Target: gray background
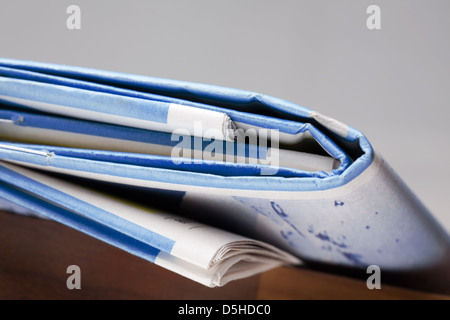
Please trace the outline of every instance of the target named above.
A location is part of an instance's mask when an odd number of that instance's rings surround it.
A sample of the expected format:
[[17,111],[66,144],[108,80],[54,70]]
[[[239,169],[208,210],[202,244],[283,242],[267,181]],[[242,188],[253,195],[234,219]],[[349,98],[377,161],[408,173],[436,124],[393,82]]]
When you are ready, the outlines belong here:
[[[450,79],[450,1],[425,0],[367,1],[363,0],[329,1],[140,1],[136,0],[122,1],[2,1],[0,9],[0,56],[4,57],[74,65],[182,80],[206,83],[255,91],[286,99],[340,120],[362,131],[443,225],[450,231],[449,195]],[[66,25],[66,9],[72,3],[81,7],[81,30],[67,30]],[[366,29],[367,8],[372,3],[381,7],[381,30]]]

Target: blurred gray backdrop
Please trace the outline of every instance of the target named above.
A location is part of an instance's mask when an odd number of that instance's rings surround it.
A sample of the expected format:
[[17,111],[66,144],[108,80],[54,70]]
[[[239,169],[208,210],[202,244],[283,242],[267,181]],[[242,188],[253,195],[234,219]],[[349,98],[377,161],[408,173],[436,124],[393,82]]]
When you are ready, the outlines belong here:
[[[230,1],[144,1],[140,0],[116,1],[98,0],[94,1],[74,0],[9,1],[0,0],[0,56],[4,57],[74,65],[167,78],[213,84],[249,90],[271,95],[291,101],[340,120],[362,131],[443,225],[450,231],[450,140],[450,0],[395,0],[346,0],[270,1],[252,0]],[[370,30],[366,27],[367,7],[376,3],[381,9],[381,30]],[[67,6],[77,4],[81,10],[81,30],[69,30],[66,26]]]

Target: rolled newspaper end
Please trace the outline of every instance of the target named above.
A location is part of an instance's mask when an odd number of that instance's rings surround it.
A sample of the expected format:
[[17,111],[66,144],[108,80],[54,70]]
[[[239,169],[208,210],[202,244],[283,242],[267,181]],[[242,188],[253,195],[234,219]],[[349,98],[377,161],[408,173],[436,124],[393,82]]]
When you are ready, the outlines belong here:
[[235,141],[235,133],[236,126],[229,116],[225,113],[198,108],[178,104],[170,103],[167,119],[167,132],[171,133],[180,129],[185,131],[189,135],[211,139],[213,138],[226,141]]

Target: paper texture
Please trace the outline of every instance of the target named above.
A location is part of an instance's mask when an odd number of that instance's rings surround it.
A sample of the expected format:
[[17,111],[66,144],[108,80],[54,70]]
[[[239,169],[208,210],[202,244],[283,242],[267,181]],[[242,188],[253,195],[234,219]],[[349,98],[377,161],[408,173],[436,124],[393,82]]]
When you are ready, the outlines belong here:
[[[68,225],[208,286],[216,286],[284,264],[314,263],[364,269],[373,264],[384,270],[399,272],[421,271],[449,265],[450,245],[449,236],[360,131],[320,113],[274,97],[235,89],[67,66],[4,59],[0,59],[0,124],[1,198],[17,205],[27,212],[34,212]],[[81,181],[95,181],[122,188],[137,188],[151,195],[164,190],[167,194],[167,207],[175,203],[180,216],[167,211],[153,212],[140,201],[118,200],[104,190],[88,188]]]
[[[115,197],[78,185],[60,179],[54,178],[17,166],[5,163],[0,163],[3,178],[6,170],[15,175],[15,181],[19,180],[17,174],[26,178],[23,190],[42,199],[47,195],[49,203],[56,205],[73,213],[96,221],[100,221],[106,226],[130,237],[146,244],[154,253],[151,261],[161,266],[211,287],[220,286],[230,281],[255,274],[280,265],[295,265],[301,263],[299,259],[268,244],[231,233],[175,215],[158,211],[120,198]],[[28,205],[26,201],[21,202],[17,199],[19,192],[15,196],[19,206],[24,206],[17,212],[27,214],[34,211],[32,206]],[[14,195],[3,190],[0,195],[4,199],[14,201]],[[34,192],[32,186],[33,182],[40,184],[40,190]],[[76,210],[81,206],[85,206],[84,210]]]

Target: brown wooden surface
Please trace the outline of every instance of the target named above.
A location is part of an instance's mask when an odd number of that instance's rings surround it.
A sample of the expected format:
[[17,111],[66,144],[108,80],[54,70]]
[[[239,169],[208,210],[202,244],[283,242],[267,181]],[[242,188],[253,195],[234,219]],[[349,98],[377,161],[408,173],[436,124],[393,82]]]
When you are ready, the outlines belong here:
[[[283,267],[249,278],[232,282],[220,288],[208,288],[196,283],[91,237],[55,222],[3,212],[0,213],[0,299],[193,299],[363,299],[450,299],[449,295],[438,294],[413,290],[382,284],[382,290],[369,290],[363,280],[302,268]],[[69,290],[66,286],[67,277],[66,268],[73,263],[81,268],[81,290]]]

